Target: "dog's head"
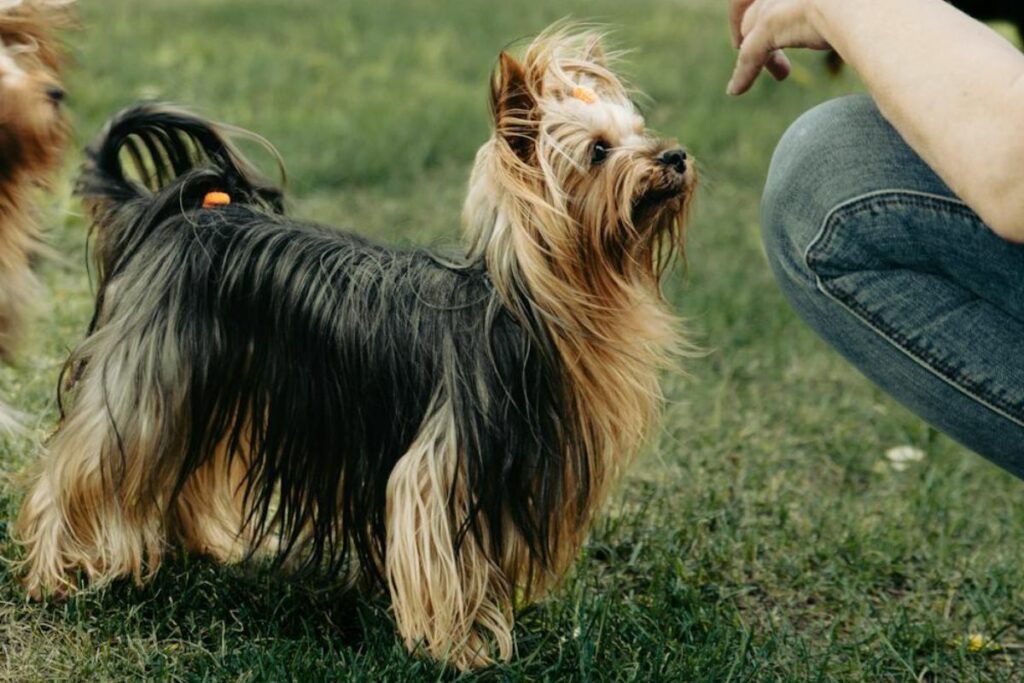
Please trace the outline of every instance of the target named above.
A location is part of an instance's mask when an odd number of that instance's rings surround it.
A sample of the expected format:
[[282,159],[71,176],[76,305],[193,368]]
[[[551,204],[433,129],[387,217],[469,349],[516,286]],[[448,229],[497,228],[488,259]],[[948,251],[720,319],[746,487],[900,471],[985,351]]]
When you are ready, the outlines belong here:
[[58,165],[67,135],[67,126],[63,104],[65,92],[61,80],[64,52],[56,32],[72,23],[73,2],[66,0],[7,0],[0,3],[0,178],[7,179],[20,175],[41,180]]
[[651,135],[626,86],[610,68],[598,33],[556,27],[532,42],[521,61],[503,52],[492,79],[491,100],[495,133],[478,154],[465,214],[477,248],[486,252],[492,269],[503,267],[498,261],[514,260],[534,288],[543,287],[544,277],[578,280],[581,288],[594,292],[635,286],[639,281],[655,282],[675,247],[682,247],[683,218],[697,180],[692,160],[677,142]]

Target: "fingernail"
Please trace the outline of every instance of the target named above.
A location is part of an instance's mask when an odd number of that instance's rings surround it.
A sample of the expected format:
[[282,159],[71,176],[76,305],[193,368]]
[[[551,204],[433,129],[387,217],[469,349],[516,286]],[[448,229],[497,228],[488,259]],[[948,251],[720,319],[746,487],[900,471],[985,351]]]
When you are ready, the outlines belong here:
[[730,80],[727,85],[726,92],[727,95],[732,96],[736,94],[736,88],[733,80]]

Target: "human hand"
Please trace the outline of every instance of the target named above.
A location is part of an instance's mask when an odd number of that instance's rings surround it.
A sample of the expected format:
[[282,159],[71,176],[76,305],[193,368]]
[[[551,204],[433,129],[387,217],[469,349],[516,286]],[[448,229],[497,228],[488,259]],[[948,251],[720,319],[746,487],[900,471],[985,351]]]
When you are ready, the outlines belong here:
[[730,0],[730,26],[734,47],[739,50],[736,66],[727,88],[727,94],[740,95],[749,90],[763,69],[767,69],[772,76],[781,81],[789,76],[791,65],[782,48],[796,47],[816,49],[828,49],[829,45],[818,29],[812,0]]

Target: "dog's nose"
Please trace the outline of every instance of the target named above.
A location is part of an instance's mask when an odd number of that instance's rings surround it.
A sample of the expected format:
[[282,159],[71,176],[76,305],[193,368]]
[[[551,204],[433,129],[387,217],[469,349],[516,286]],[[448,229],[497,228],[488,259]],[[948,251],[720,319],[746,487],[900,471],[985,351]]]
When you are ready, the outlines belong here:
[[47,97],[55,104],[60,104],[66,98],[66,92],[61,88],[55,86],[51,86],[46,91]]
[[672,167],[679,173],[684,173],[686,169],[687,153],[683,148],[676,148],[663,152],[659,158],[659,162],[664,165]]

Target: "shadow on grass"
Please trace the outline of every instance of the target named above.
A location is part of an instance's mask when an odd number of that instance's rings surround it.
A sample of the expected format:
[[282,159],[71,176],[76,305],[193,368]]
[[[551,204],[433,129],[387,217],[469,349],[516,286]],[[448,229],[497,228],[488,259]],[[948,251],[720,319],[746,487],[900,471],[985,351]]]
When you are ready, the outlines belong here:
[[[646,487],[631,503],[612,511],[601,523],[575,571],[550,598],[519,612],[516,630],[518,653],[510,663],[462,675],[407,655],[397,634],[384,597],[367,595],[338,582],[312,578],[293,579],[266,565],[220,566],[196,557],[168,558],[155,578],[141,587],[124,580],[100,590],[85,591],[66,601],[27,606],[9,566],[0,570],[0,605],[20,603],[15,616],[35,637],[33,662],[40,661],[39,637],[58,632],[68,642],[59,649],[72,652],[96,652],[94,678],[125,675],[164,678],[240,677],[267,680],[289,679],[408,680],[720,680],[732,670],[749,670],[750,631],[739,621],[732,599],[714,582],[692,576],[679,561],[690,541],[684,536],[663,534],[649,508],[659,504]],[[136,659],[108,656],[103,650],[140,653]],[[13,544],[1,544],[10,555]]]

